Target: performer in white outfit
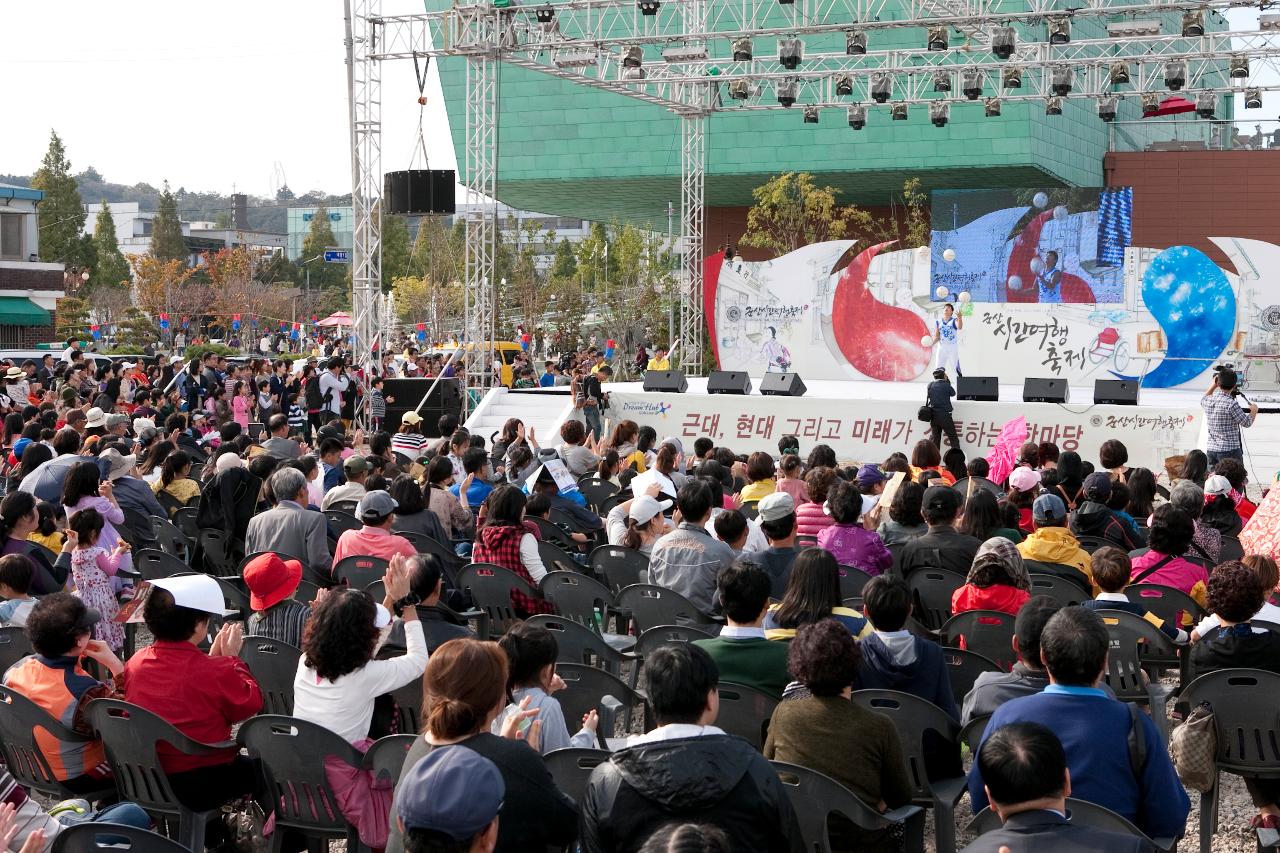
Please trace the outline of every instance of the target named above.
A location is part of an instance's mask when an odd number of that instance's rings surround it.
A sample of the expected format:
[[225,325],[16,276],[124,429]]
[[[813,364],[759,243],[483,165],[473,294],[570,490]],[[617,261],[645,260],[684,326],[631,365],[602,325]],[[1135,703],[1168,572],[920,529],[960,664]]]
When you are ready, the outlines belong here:
[[942,368],[958,377],[963,375],[961,370],[958,350],[960,333],[963,327],[963,319],[955,313],[954,307],[950,302],[944,306],[942,319],[935,319],[934,342],[937,346],[935,368]]

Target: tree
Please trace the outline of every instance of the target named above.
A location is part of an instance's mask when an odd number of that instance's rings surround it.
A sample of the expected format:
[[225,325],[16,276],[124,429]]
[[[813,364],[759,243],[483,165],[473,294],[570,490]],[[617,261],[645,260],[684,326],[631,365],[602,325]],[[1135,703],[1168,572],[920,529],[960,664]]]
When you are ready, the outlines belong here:
[[570,278],[577,275],[577,261],[574,251],[573,246],[567,238],[563,238],[557,244],[551,271],[551,275],[558,278]]
[[222,248],[213,254],[204,254],[202,268],[209,278],[208,287],[209,303],[204,313],[224,327],[230,328],[236,315],[241,315],[241,337],[247,335],[253,319],[262,318],[269,327],[291,316],[291,298],[282,289],[262,284],[257,278],[257,267],[267,260],[262,254],[246,248]]
[[394,215],[383,216],[382,240],[382,264],[381,271],[383,292],[389,292],[395,279],[409,274],[410,242],[408,228],[403,217]]
[[585,291],[603,290],[603,284],[607,279],[606,257],[608,253],[608,235],[603,223],[591,223],[588,236],[578,243],[576,254],[578,277]]
[[172,319],[182,315],[204,315],[209,302],[207,286],[191,282],[195,270],[188,268],[184,260],[172,260],[164,261],[150,254],[131,258],[134,275],[138,305],[149,314],[169,313]]
[[785,254],[808,244],[843,238],[851,225],[871,225],[871,215],[854,207],[840,208],[835,201],[839,190],[832,187],[818,187],[809,173],[786,172],[771,179],[753,191],[754,204],[748,213],[748,229],[740,241],[745,245]]
[[127,288],[130,282],[130,266],[119,249],[114,222],[109,205],[104,198],[95,222],[93,240],[96,256],[95,264],[91,269],[90,288],[96,290],[104,287]]
[[235,226],[231,215],[228,211],[218,211],[214,219],[215,228],[225,230],[231,229]]
[[67,297],[57,300],[55,309],[56,319],[56,336],[58,340],[64,341],[71,338],[86,339],[90,336],[89,329],[90,324],[87,305],[82,299],[75,297]]
[[124,313],[123,319],[117,324],[116,333],[116,347],[139,351],[146,347],[157,343],[160,337],[158,323],[145,313],[135,307],[130,307]]
[[[327,263],[323,261],[323,255],[326,250],[336,246],[336,240],[329,222],[328,209],[322,205],[317,208],[312,217],[307,235],[304,239],[300,261],[300,282],[306,281],[309,268],[311,288],[341,288],[346,278],[346,270],[345,265]],[[311,260],[319,256],[320,260]]]
[[62,141],[55,132],[51,131],[50,143],[41,165],[31,180],[31,187],[44,192],[44,198],[39,205],[40,255],[44,260],[79,266],[85,265],[80,240],[86,217],[75,179],[70,173],[70,164]]
[[446,230],[438,217],[425,216],[420,219],[418,232],[408,262],[408,273],[434,283],[461,281],[465,274],[465,224],[459,220],[452,229]]
[[151,255],[162,261],[180,260],[185,264],[189,254],[178,213],[177,202],[166,181],[159,199],[156,214],[154,218],[151,242]]
[[405,276],[395,280],[392,287],[397,317],[403,323],[415,325],[419,323],[426,323],[429,339],[442,341],[448,332],[461,326],[463,303],[462,284],[458,281],[443,283],[433,283],[420,276]]

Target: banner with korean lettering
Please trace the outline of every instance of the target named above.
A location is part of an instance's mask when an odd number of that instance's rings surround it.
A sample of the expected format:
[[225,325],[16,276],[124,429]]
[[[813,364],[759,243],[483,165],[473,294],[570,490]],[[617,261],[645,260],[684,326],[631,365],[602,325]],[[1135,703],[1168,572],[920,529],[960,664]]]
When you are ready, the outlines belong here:
[[[776,454],[779,438],[785,435],[799,436],[803,455],[816,444],[830,445],[842,462],[882,461],[895,451],[910,453],[914,443],[929,436],[929,425],[916,419],[919,402],[899,401],[645,393],[613,391],[607,416],[614,423],[625,418],[654,428],[660,437],[679,435],[688,449],[694,439],[705,436],[739,454],[761,450]],[[1198,445],[1202,414],[1198,407],[1135,407],[1093,405],[1078,413],[1057,405],[1014,402],[958,402],[954,416],[962,448],[968,457],[985,456],[1007,421],[1020,415],[1027,416],[1030,441],[1056,443],[1061,450],[1077,450],[1084,459],[1096,462],[1101,444],[1111,438],[1126,443],[1132,465],[1161,470],[1165,457]]]

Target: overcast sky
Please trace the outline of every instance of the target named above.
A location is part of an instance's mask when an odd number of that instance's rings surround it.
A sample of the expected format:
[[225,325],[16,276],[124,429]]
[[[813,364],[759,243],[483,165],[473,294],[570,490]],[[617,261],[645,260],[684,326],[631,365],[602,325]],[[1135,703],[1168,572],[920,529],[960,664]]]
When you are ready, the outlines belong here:
[[[46,150],[51,127],[65,140],[74,172],[92,165],[110,182],[159,184],[164,179],[190,190],[242,191],[267,196],[278,186],[277,163],[296,195],[315,188],[342,194],[351,188],[342,0],[220,0],[210,3],[140,0],[108,2],[101,0],[0,0],[0,27],[5,43],[0,59],[5,85],[6,122],[0,140],[0,174],[32,174]],[[415,146],[419,109],[412,61],[397,61],[383,65],[383,170],[406,168]],[[433,72],[425,128],[432,168],[455,168],[439,87]],[[423,6],[414,0],[383,0],[383,14],[420,12]]]

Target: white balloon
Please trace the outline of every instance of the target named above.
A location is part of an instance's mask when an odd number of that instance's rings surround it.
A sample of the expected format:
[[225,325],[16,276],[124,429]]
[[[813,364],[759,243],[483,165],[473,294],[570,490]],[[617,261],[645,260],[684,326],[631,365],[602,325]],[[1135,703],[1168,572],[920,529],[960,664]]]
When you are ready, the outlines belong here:
[[1021,278],[1015,274],[1008,279],[1008,288],[1012,291],[1021,291],[1023,284]]
[[1030,269],[1034,273],[1040,273],[1043,269],[1043,262],[1040,258],[1036,257],[1029,262]]
[[935,292],[937,298],[941,299],[945,299],[949,294],[949,290],[944,286],[939,286]]
[[931,250],[929,246],[921,246],[917,247],[916,252],[918,256],[923,259],[929,257]]
[[961,303],[967,303],[971,301],[971,294],[967,291],[963,291],[959,294],[958,298]]
[[951,262],[955,260],[956,254],[955,250],[951,248],[944,249],[943,255],[944,261]]
[[1033,197],[1033,204],[1039,208],[1044,208],[1048,202],[1048,197],[1046,193],[1042,192],[1037,192]]
[[922,347],[931,347],[933,342],[932,336],[925,335],[920,339],[920,343]]
[[1068,216],[1068,211],[1066,207],[1062,205],[1054,207],[1053,214],[1054,221],[1065,222]]

